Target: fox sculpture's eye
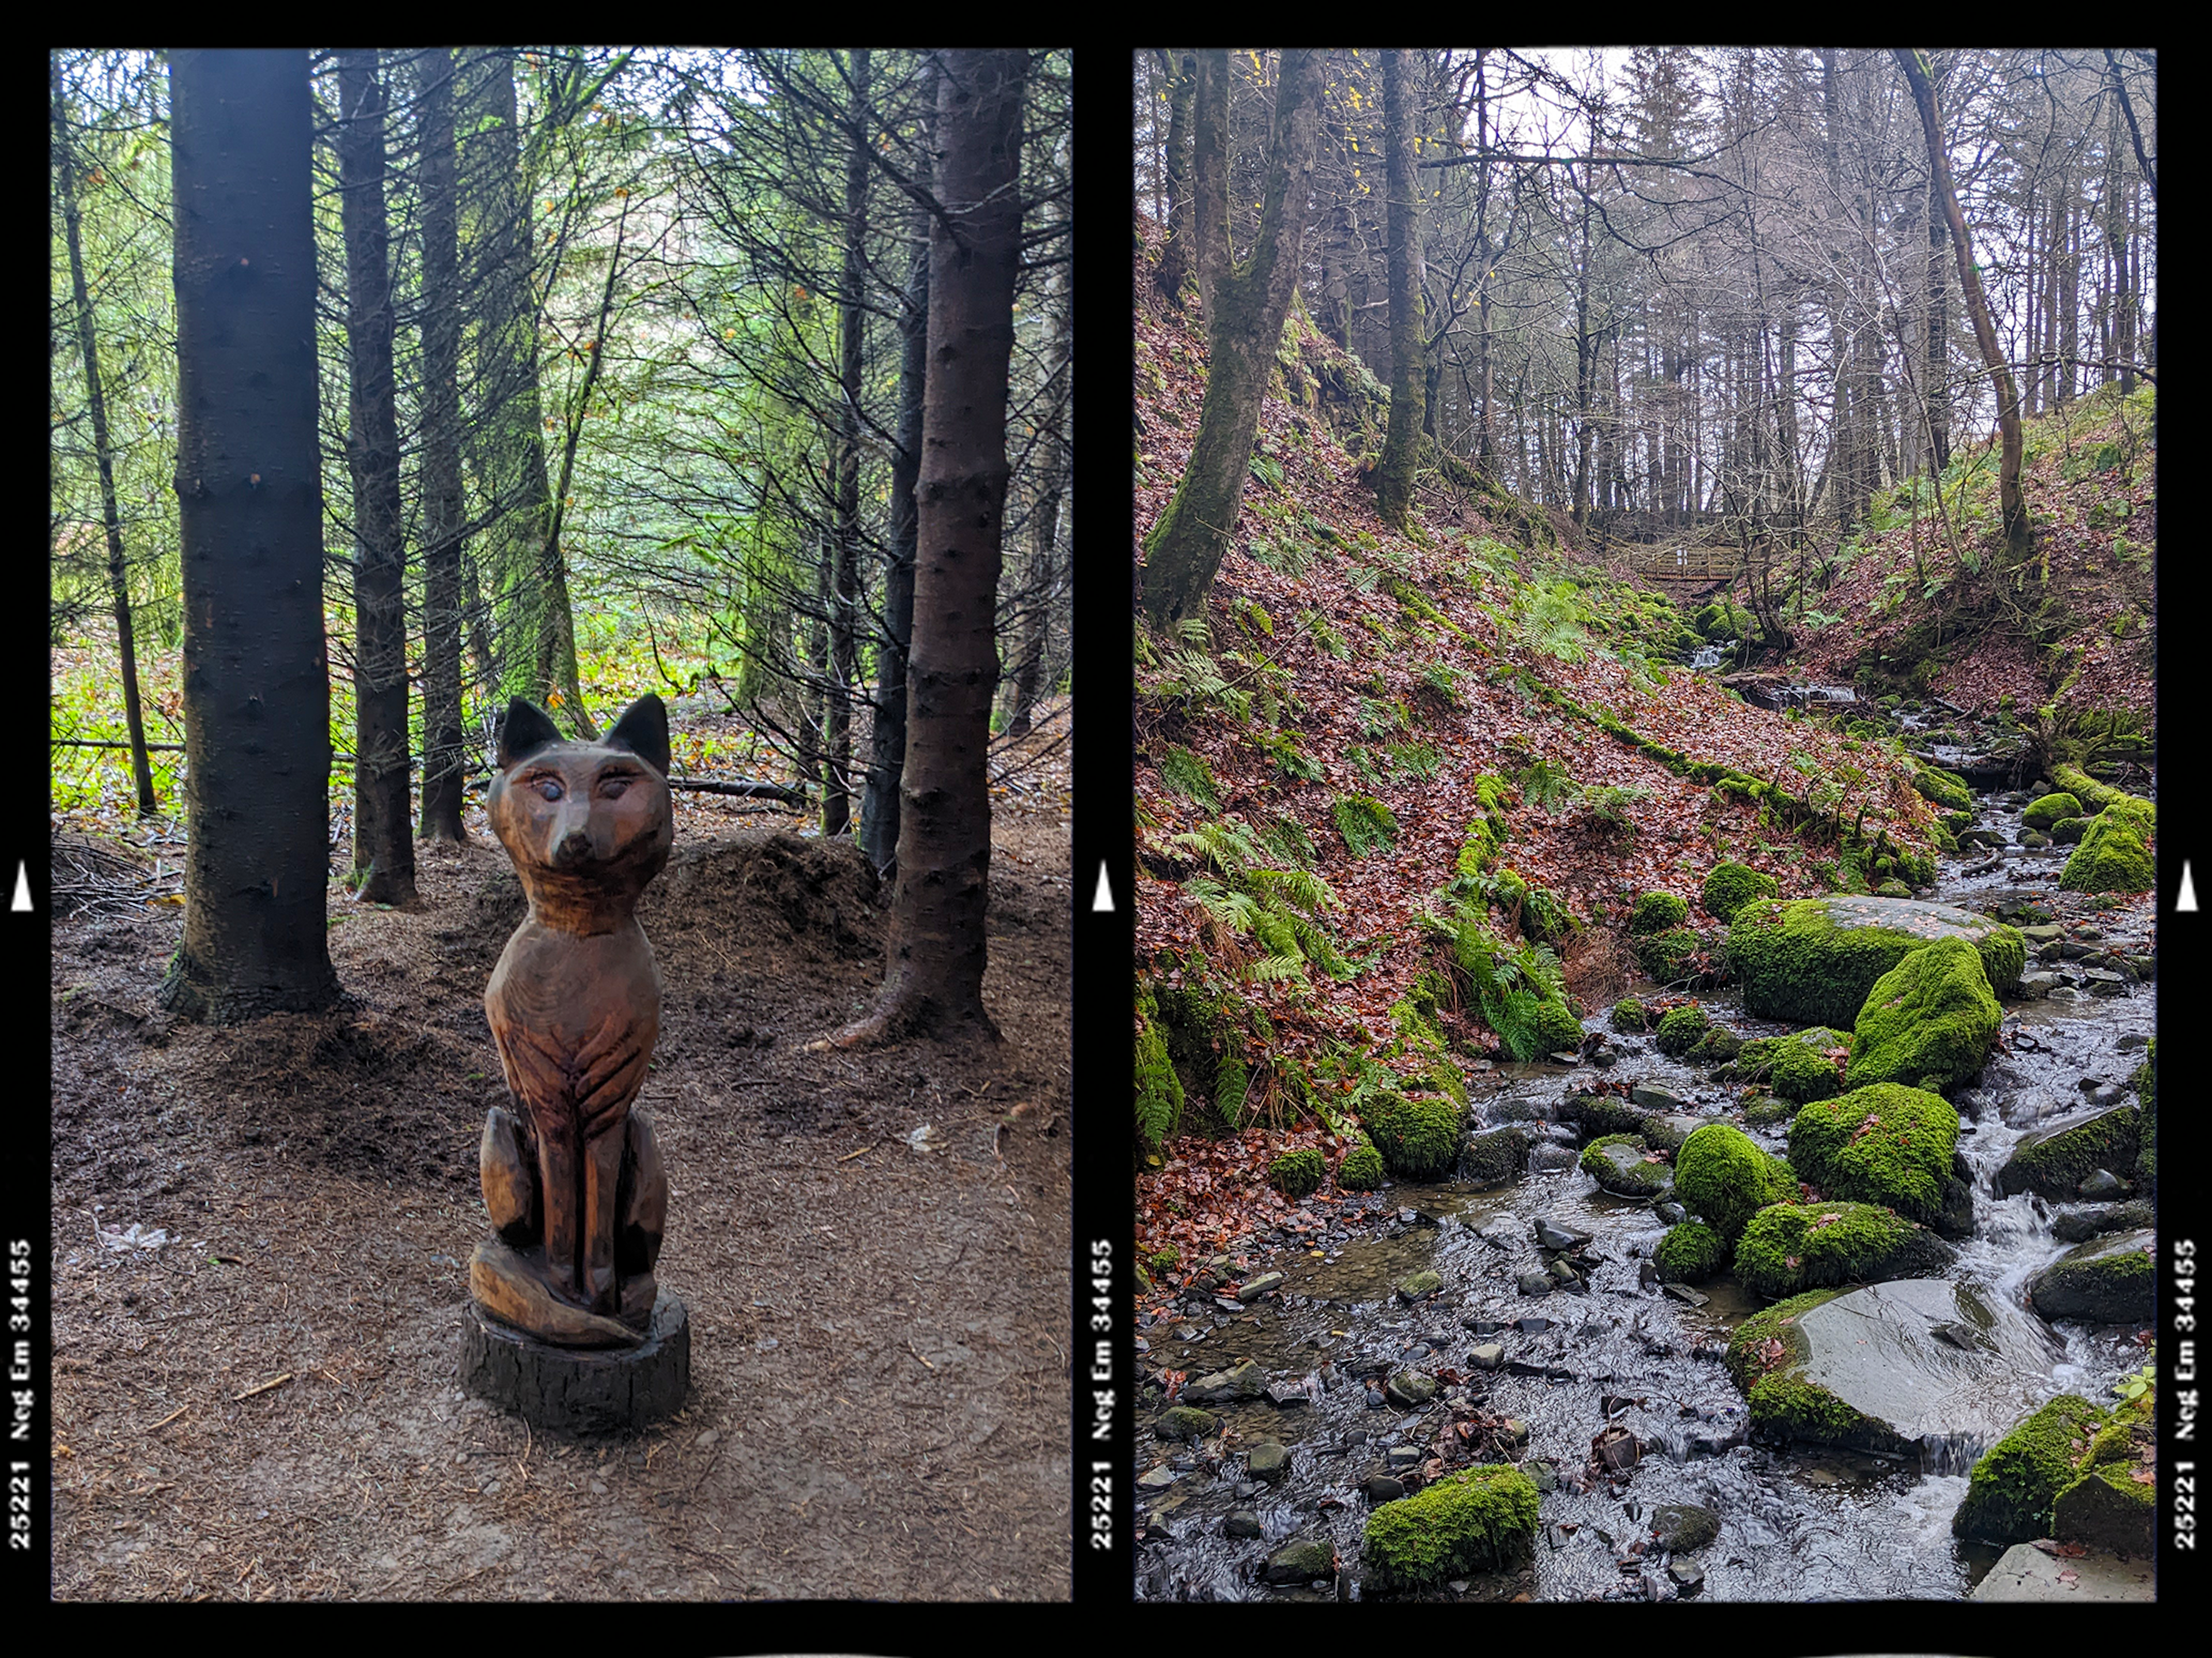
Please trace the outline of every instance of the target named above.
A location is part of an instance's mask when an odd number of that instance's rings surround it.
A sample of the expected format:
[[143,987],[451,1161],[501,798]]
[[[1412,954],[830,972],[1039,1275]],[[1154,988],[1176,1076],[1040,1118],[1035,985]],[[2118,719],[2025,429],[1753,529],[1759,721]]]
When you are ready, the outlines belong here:
[[534,786],[541,798],[549,802],[557,801],[562,798],[564,791],[560,780],[550,777],[544,777],[536,780]]
[[616,799],[622,798],[633,780],[629,776],[618,774],[603,780],[600,785],[600,793],[605,799]]

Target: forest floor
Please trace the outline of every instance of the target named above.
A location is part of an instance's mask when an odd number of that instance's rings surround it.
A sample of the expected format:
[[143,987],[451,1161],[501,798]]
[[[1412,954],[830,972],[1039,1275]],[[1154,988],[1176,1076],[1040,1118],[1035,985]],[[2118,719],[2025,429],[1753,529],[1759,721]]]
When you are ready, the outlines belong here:
[[803,1046],[864,1010],[882,979],[886,899],[855,849],[759,824],[758,808],[679,796],[677,852],[640,907],[666,987],[661,1035],[640,1106],[653,1114],[672,1181],[660,1283],[690,1306],[692,1392],[684,1411],[639,1435],[556,1441],[460,1392],[457,1369],[470,1250],[489,1233],[476,1172],[484,1112],[506,1096],[481,1000],[485,980],[525,906],[507,858],[475,816],[473,844],[419,847],[417,908],[356,907],[334,881],[330,952],[347,995],[340,1009],[212,1029],[172,1021],[154,999],[180,919],[173,907],[57,920],[53,927],[53,1594],[62,1600],[1052,1599],[1071,1594],[1069,799],[1031,778],[995,794],[986,1002],[1006,1041],[994,1051],[928,1042],[823,1054]]

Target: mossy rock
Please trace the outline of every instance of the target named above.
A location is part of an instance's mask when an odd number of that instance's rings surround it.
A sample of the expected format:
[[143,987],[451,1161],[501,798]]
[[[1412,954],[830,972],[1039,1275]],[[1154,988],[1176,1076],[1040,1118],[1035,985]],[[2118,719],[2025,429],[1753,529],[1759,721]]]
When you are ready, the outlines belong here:
[[2154,1235],[2147,1229],[2100,1237],[2070,1249],[2056,1262],[2034,1274],[2027,1282],[2027,1302],[2042,1317],[2098,1323],[2140,1322],[2150,1320],[2155,1313],[2156,1270],[2149,1251]]
[[1705,946],[1697,934],[1688,929],[1677,927],[1638,938],[1635,941],[1635,953],[1640,967],[1649,977],[1662,984],[1681,984],[1699,975],[1692,959]]
[[1681,926],[1687,918],[1688,906],[1686,900],[1675,894],[1662,891],[1644,893],[1636,902],[1632,912],[1628,930],[1632,936],[1641,937],[1662,932]]
[[1561,1000],[1551,999],[1540,1004],[1536,1011],[1535,1024],[1540,1054],[1578,1051],[1584,1035],[1581,1023]]
[[2063,890],[2087,892],[2142,892],[2150,890],[2154,881],[2155,865],[2135,822],[2119,814],[2115,808],[2091,820],[2061,874],[2059,884]]
[[1733,1330],[1724,1357],[1724,1366],[1738,1390],[1748,1394],[1761,1379],[1788,1365],[1804,1362],[1809,1350],[1796,1324],[1804,1313],[1836,1298],[1843,1291],[1818,1289],[1778,1302],[1742,1320]]
[[1853,1040],[1850,1035],[1817,1025],[1790,1035],[1757,1039],[1745,1043],[1727,1075],[1727,1079],[1765,1083],[1784,1099],[1796,1104],[1832,1096],[1844,1091],[1840,1072],[1830,1054],[1838,1050],[1848,1054]]
[[1592,1135],[1636,1133],[1642,1130],[1645,1114],[1617,1096],[1584,1092],[1570,1096],[1559,1109],[1561,1120]]
[[1700,1005],[1691,1004],[1672,1010],[1662,1018],[1657,1027],[1656,1042],[1662,1052],[1678,1058],[1699,1042],[1710,1029],[1710,1017]]
[[2052,1505],[2060,1490],[2075,1479],[2075,1462],[2107,1418],[2101,1408],[2078,1396],[2063,1394],[2041,1407],[2002,1437],[1978,1460],[1970,1475],[1968,1492],[1951,1522],[1954,1534],[2008,1545],[2049,1536]]
[[2049,831],[2059,819],[2082,817],[2081,802],[2070,793],[2059,793],[2045,795],[2033,801],[2023,811],[2023,823],[2029,829]]
[[2148,1558],[2154,1549],[2156,1495],[2154,1485],[2136,1480],[2132,1460],[2103,1461],[2098,1448],[2116,1433],[2131,1432],[2132,1424],[2117,1420],[2099,1436],[2089,1455],[2090,1466],[2058,1493],[2052,1504],[2051,1533],[2060,1540],[2136,1558]]
[[1540,1502],[1535,1483],[1518,1468],[1507,1465],[1484,1465],[1447,1474],[1413,1496],[1382,1503],[1368,1518],[1361,1552],[1370,1583],[1378,1589],[1420,1589],[1469,1572],[1493,1568],[1526,1556],[1533,1542]]
[[1757,1210],[1796,1195],[1796,1183],[1789,1166],[1729,1124],[1709,1124],[1690,1134],[1675,1157],[1674,1180],[1679,1198],[1732,1245]]
[[1734,1253],[1734,1272],[1746,1288],[1762,1297],[1782,1298],[1819,1287],[1934,1274],[1951,1264],[1955,1253],[1936,1236],[1883,1206],[1845,1202],[1777,1204],[1760,1210],[1751,1218]]
[[1924,889],[1933,884],[1936,872],[1932,857],[1929,853],[1908,850],[1900,853],[1896,861],[1896,872],[1911,887]]
[[1526,1166],[1531,1141],[1528,1129],[1511,1125],[1470,1136],[1459,1162],[1461,1178],[1480,1184],[1495,1184],[1516,1178]]
[[2049,833],[2054,843],[2063,845],[2078,845],[2093,820],[2081,817],[2061,818],[2051,825]]
[[1197,1440],[1215,1433],[1221,1419],[1213,1412],[1185,1405],[1169,1407],[1155,1422],[1154,1429],[1156,1438],[1164,1441]]
[[2000,996],[2016,987],[2026,963],[2025,942],[2016,929],[1968,911],[1919,901],[1840,895],[1793,902],[1762,901],[1744,906],[1729,928],[1727,953],[1729,974],[1743,986],[1747,1010],[1755,1016],[1851,1029],[1875,985],[1907,955],[1945,936],[1966,939],[1979,954],[1989,987]]
[[1635,1199],[1656,1199],[1668,1191],[1672,1181],[1667,1164],[1645,1160],[1652,1148],[1641,1134],[1613,1134],[1599,1137],[1586,1147],[1579,1161],[1582,1170],[1595,1178],[1601,1188],[1615,1195]]
[[1770,1127],[1790,1120],[1798,1108],[1796,1102],[1771,1095],[1756,1096],[1744,1103],[1742,1113],[1745,1122],[1753,1127]]
[[2126,1180],[2133,1175],[2142,1146],[2142,1109],[2125,1105],[2063,1117],[2023,1136],[1996,1174],[1996,1185],[2006,1196],[2026,1191],[2052,1201],[2071,1201],[2077,1196],[2081,1181],[2100,1168]]
[[1361,1142],[1345,1156],[1337,1170],[1336,1183],[1340,1189],[1352,1191],[1372,1191],[1382,1187],[1385,1177],[1385,1166],[1379,1152],[1371,1141],[1363,1138]]
[[[2053,767],[2051,780],[2056,788],[2073,795],[2081,801],[2084,816],[2099,816],[2118,807],[2124,811],[2148,815],[2154,811],[2152,803],[2100,781],[2078,768],[2062,763]],[[2148,821],[2142,825],[2146,833],[2149,832],[2152,824]]]
[[1926,799],[1936,804],[1954,811],[1971,811],[1972,805],[1972,793],[1962,777],[1941,768],[1923,764],[1915,767],[1912,775],[1913,786]]
[[1714,1229],[1699,1222],[1685,1221],[1670,1228],[1656,1249],[1653,1257],[1661,1282],[1700,1282],[1726,1267],[1730,1258],[1728,1244]]
[[1269,1166],[1269,1182],[1287,1197],[1297,1199],[1310,1195],[1320,1187],[1327,1172],[1325,1157],[1318,1149],[1303,1148],[1277,1157]]
[[1707,875],[1701,893],[1701,902],[1707,913],[1723,923],[1730,922],[1744,904],[1760,898],[1772,898],[1779,893],[1776,878],[1741,864],[1725,861],[1716,865]]
[[1135,1048],[1136,1152],[1139,1167],[1158,1154],[1161,1143],[1179,1129],[1186,1097],[1157,1022],[1158,1010],[1150,984],[1139,983],[1136,998],[1138,1023]]
[[1797,1175],[1833,1199],[1885,1206],[1913,1220],[1931,1224],[1941,1217],[1960,1127],[1957,1112],[1941,1096],[1901,1084],[1882,1084],[1859,1089],[1836,1098],[1808,1103],[1801,1109],[1789,1131],[1790,1162]]
[[1978,951],[1963,938],[1946,938],[1908,953],[1872,987],[1859,1015],[1844,1083],[1852,1089],[1884,1082],[1899,1082],[1937,1091],[1963,1083],[1978,1072],[1990,1054],[2002,1018],[2002,1010],[1990,988]]
[[1402,1180],[1432,1181],[1449,1177],[1456,1163],[1466,1129],[1463,1111],[1451,1101],[1430,1096],[1405,1096],[1385,1093],[1362,1110],[1365,1129],[1391,1174]]
[[1647,1010],[1639,999],[1632,997],[1623,999],[1615,1004],[1611,1012],[1611,1023],[1615,1029],[1625,1032],[1643,1032],[1649,1028],[1650,1020]]
[[1698,1064],[1725,1065],[1736,1060],[1745,1045],[1744,1038],[1722,1026],[1710,1027],[1688,1052],[1688,1057]]
[[1691,624],[1703,641],[1709,643],[1742,638],[1747,631],[1750,619],[1747,613],[1725,600],[1716,600],[1703,606],[1692,616]]

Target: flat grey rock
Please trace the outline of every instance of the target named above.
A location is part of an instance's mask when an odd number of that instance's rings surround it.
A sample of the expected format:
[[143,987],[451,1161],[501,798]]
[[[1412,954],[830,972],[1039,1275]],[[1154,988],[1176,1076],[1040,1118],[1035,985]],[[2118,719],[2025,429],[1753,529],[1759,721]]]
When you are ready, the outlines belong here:
[[1972,1600],[2044,1602],[2086,1601],[2150,1601],[2156,1599],[2154,1564],[2150,1559],[2126,1560],[2093,1552],[2071,1559],[2048,1555],[2030,1542],[2012,1546],[1968,1596]]

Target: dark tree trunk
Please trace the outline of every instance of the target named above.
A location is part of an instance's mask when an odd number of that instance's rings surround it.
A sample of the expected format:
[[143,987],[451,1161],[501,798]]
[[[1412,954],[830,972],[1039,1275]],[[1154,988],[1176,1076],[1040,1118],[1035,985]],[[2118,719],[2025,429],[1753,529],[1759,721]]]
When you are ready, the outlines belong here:
[[1193,266],[1194,209],[1189,192],[1190,130],[1196,82],[1195,55],[1191,50],[1160,49],[1158,54],[1167,76],[1170,114],[1165,149],[1165,173],[1168,201],[1165,244],[1155,276],[1160,289],[1178,306]]
[[420,836],[464,842],[463,806],[468,757],[464,736],[461,693],[463,494],[458,384],[462,298],[459,289],[451,50],[426,50],[416,60],[422,152],[423,275],[422,492],[424,621],[423,702],[424,759]]
[[189,835],[184,934],[161,992],[161,1002],[184,1017],[221,1023],[331,1005],[339,989],[327,952],[329,692],[324,629],[309,70],[306,51],[177,51],[171,55],[173,201],[179,361],[177,473],[184,609],[182,651]]
[[578,687],[565,566],[554,531],[554,507],[544,446],[528,203],[521,175],[518,110],[511,58],[503,52],[471,49],[462,53],[463,228],[471,263],[469,286],[480,308],[474,327],[474,375],[481,415],[470,427],[474,466],[491,520],[482,557],[491,591],[499,703],[518,695],[550,711],[563,727],[585,736],[594,734]]
[[1949,234],[1942,205],[1937,181],[1931,171],[1928,203],[1928,316],[1925,350],[1926,361],[1925,416],[1929,430],[1932,472],[1939,473],[1948,467],[1950,457],[1950,423],[1946,306],[1947,279],[1943,263]]
[[1054,267],[1043,307],[1054,331],[1039,399],[1043,412],[1033,455],[1041,482],[1030,518],[1027,566],[1013,617],[1015,641],[1010,657],[1003,729],[1017,739],[1031,733],[1036,705],[1043,692],[1043,668],[1047,640],[1066,578],[1064,556],[1070,543],[1072,472],[1071,415],[1073,319],[1071,261]]
[[929,341],[907,756],[902,786],[902,822],[885,984],[872,1011],[830,1040],[840,1045],[890,1038],[912,1031],[964,1031],[993,1041],[998,1034],[981,1001],[991,838],[988,763],[989,712],[999,672],[994,622],[1006,485],[1006,408],[1021,224],[1018,183],[1026,55],[1022,50],[962,50],[943,53],[936,144],[942,161],[936,195],[944,210],[933,224]]
[[1260,232],[1249,257],[1233,265],[1227,257],[1226,179],[1208,177],[1207,165],[1225,172],[1225,84],[1217,95],[1224,132],[1209,145],[1206,95],[1207,80],[1226,80],[1226,61],[1207,67],[1212,53],[1201,54],[1197,193],[1201,210],[1211,201],[1223,210],[1217,223],[1200,222],[1201,251],[1219,250],[1200,269],[1207,297],[1208,378],[1197,437],[1176,494],[1145,542],[1144,607],[1155,626],[1164,627],[1201,610],[1238,514],[1265,387],[1298,273],[1297,246],[1306,216],[1320,77],[1320,53],[1287,49],[1282,56]]
[[[861,841],[865,855],[881,878],[895,870],[900,830],[899,787],[905,758],[908,705],[907,676],[912,631],[918,512],[916,492],[921,473],[930,301],[930,219],[927,211],[917,211],[911,221],[915,245],[902,303],[898,448],[892,467],[890,554],[884,580],[870,760],[862,809]],[[933,120],[938,69],[933,58],[923,67],[921,91],[925,124]],[[915,183],[925,191],[931,187],[932,175],[925,158]],[[927,140],[920,148],[927,158],[934,145]]]
[[374,49],[338,52],[341,212],[347,267],[349,405],[348,453],[353,490],[356,678],[354,872],[359,895],[368,901],[401,906],[415,901],[407,695],[408,689],[399,457],[393,386],[393,319],[385,197],[384,91]]
[[826,766],[821,820],[823,835],[836,839],[852,828],[851,736],[853,687],[859,672],[857,637],[861,531],[860,501],[860,420],[866,316],[861,294],[866,276],[865,246],[868,172],[870,52],[861,48],[852,53],[848,112],[850,138],[845,181],[843,241],[839,306],[841,399],[835,508],[834,569],[831,580],[826,716]]
[[1403,530],[1412,498],[1424,417],[1425,386],[1419,209],[1413,142],[1414,90],[1409,51],[1387,48],[1382,53],[1387,188],[1387,259],[1392,372],[1391,401],[1384,450],[1375,472],[1378,513],[1385,523]]
[[1899,48],[1894,53],[1910,83],[1919,113],[1939,200],[1950,228],[1962,287],[1982,354],[1996,387],[2002,452],[2000,478],[2001,513],[2008,551],[2015,558],[2027,558],[2032,549],[2032,536],[2021,488],[2022,437],[2018,393],[1994,332],[1971,249],[1968,234],[1952,184],[1936,97],[1927,69],[1917,52]]
[[127,731],[139,817],[153,817],[159,809],[150,774],[138,686],[134,630],[103,386],[97,354],[94,318],[82,262],[73,144],[69,136],[58,54],[52,57],[52,121],[79,347],[85,373],[108,556],[110,588],[118,637]]

